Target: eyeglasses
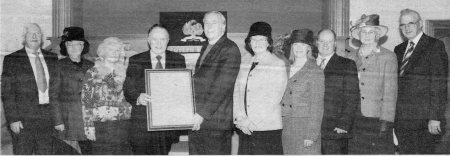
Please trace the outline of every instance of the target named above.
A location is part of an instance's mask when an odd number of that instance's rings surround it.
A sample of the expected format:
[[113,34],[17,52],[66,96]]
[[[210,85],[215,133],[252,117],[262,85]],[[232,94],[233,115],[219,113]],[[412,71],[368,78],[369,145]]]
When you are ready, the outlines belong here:
[[406,24],[401,24],[398,26],[402,29],[406,29],[404,28],[409,27],[416,26],[416,24],[421,20],[419,20],[415,22],[410,22]]

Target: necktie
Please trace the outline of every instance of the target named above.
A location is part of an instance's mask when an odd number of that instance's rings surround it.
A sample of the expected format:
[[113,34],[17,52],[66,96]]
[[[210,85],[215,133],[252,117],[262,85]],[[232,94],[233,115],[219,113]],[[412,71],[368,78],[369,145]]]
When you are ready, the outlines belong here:
[[45,75],[44,68],[41,61],[39,56],[39,52],[34,52],[32,53],[36,56],[35,60],[35,64],[37,80],[37,84],[38,88],[41,92],[45,92],[47,89],[47,81]]
[[157,56],[156,57],[158,61],[156,66],[155,69],[163,69],[162,65],[161,60],[162,57],[159,55]]
[[320,68],[323,69],[325,68],[325,62],[326,58],[322,58],[322,59],[319,65]]
[[406,53],[405,54],[404,59],[403,57],[402,64],[400,70],[400,76],[402,76],[404,72],[405,68],[407,64],[414,49],[414,42],[410,42],[410,46]]

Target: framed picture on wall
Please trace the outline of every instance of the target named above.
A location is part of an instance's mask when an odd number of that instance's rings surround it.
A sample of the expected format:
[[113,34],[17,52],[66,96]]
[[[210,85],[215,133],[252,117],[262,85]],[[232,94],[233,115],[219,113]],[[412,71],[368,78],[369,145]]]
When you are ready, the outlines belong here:
[[[208,41],[204,33],[204,26],[203,21],[204,15],[208,12],[204,11],[199,12],[160,12],[160,23],[166,26],[169,32],[170,36],[170,41],[168,46],[168,50],[181,53],[199,53],[201,49],[201,45]],[[224,15],[227,19],[227,12],[223,11],[219,11]]]

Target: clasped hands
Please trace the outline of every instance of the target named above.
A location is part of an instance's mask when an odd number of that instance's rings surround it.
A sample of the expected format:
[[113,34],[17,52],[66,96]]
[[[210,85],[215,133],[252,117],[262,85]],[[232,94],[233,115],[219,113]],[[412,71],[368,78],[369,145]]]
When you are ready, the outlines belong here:
[[250,134],[255,130],[256,126],[248,117],[239,117],[241,118],[237,118],[237,122],[236,127],[238,128],[244,133],[248,135],[252,135]]

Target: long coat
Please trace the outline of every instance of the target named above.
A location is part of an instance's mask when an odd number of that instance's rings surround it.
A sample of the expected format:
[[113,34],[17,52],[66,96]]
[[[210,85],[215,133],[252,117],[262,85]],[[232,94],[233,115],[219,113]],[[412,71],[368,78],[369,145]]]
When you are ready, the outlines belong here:
[[[395,121],[396,122],[395,129],[400,131],[403,130],[412,130],[427,129],[429,120],[436,120],[441,122],[441,127],[445,127],[446,121],[444,116],[446,105],[448,105],[447,93],[448,63],[448,59],[443,42],[423,34],[410,57],[403,75],[398,77],[398,98]],[[408,40],[395,47],[394,51],[397,55],[399,68],[401,67],[404,54],[408,45]]]
[[[323,70],[317,66],[314,60],[308,60],[300,70],[298,71],[289,79],[288,84],[281,103],[282,107],[283,123],[283,132],[282,137],[284,154],[320,154],[321,150],[321,136],[320,131],[323,115],[323,110],[325,86],[324,83],[325,79]],[[309,148],[304,147],[304,140],[310,140],[314,141],[313,145]]]
[[[195,74],[193,75],[194,83],[196,110],[197,113],[204,118],[203,122],[200,129],[203,130],[231,130],[233,127],[233,97],[234,85],[238,74],[241,61],[241,54],[237,45],[232,41],[223,35],[214,45],[206,56],[201,64],[198,58],[195,69]],[[208,42],[205,42],[199,55],[202,56],[207,47]]]
[[[352,138],[352,132],[353,120],[355,116],[355,112],[357,107],[360,102],[360,92],[358,83],[357,70],[355,62],[349,59],[333,54],[326,66],[324,70],[325,78],[324,110],[324,115],[321,128],[322,132],[322,139],[333,139]],[[337,134],[334,130],[336,127],[348,131],[348,133]]]
[[54,121],[54,126],[64,124],[66,130],[62,131],[58,131],[58,138],[66,140],[85,140],[87,139],[85,134],[84,127],[83,117],[82,113],[81,94],[84,82],[83,78],[85,77],[86,71],[94,66],[94,63],[84,59],[82,59],[82,66],[80,67],[76,65],[67,57],[59,61],[58,69],[55,75],[54,82],[50,88],[52,91],[50,97],[50,102],[52,106]]
[[[281,108],[280,103],[287,84],[287,76],[284,62],[273,54],[266,52],[260,56],[260,61],[252,71],[250,71],[254,58],[241,64],[241,68],[236,82],[233,102],[234,102],[233,110],[234,109],[233,115],[235,119],[239,117],[248,117],[252,123],[256,125],[255,131],[260,131],[277,130],[282,129]],[[246,95],[247,102],[245,106],[245,96]]]

